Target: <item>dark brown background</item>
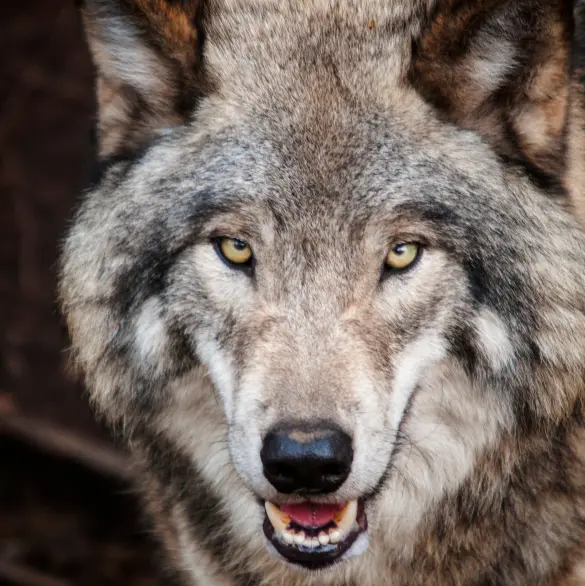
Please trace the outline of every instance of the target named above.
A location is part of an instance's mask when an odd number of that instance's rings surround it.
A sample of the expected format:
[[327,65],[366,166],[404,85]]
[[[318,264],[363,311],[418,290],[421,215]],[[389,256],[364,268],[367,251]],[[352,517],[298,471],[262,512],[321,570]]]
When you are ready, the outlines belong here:
[[93,69],[83,37],[78,11],[73,0],[6,0],[1,3],[0,40],[0,586],[153,585],[152,554],[126,478],[125,455],[114,447],[92,418],[78,385],[67,374],[66,334],[55,303],[56,262],[58,247],[78,196],[90,172],[93,158],[91,131],[94,116]]

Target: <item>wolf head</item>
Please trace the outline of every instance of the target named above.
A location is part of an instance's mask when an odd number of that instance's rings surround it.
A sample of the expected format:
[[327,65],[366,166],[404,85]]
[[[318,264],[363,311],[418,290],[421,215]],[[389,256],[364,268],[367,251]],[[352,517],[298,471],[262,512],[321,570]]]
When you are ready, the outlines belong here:
[[569,124],[578,100],[570,78],[572,13],[566,2],[531,0],[508,2],[276,2],[268,0],[220,0],[212,3],[128,0],[89,0],[85,9],[86,26],[99,73],[101,173],[85,196],[65,245],[60,292],[75,355],[97,408],[140,442],[153,437],[185,455],[217,495],[248,550],[259,556],[266,540],[286,560],[313,570],[365,550],[369,534],[372,549],[412,533],[421,514],[466,479],[477,456],[520,427],[548,427],[568,416],[583,390],[585,338],[585,237],[571,210],[584,189],[578,159],[582,129]]

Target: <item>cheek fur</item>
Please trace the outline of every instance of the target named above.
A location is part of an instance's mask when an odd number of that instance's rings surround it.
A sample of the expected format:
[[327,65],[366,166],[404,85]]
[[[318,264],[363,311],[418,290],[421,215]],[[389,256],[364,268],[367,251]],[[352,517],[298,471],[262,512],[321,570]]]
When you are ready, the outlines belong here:
[[425,371],[445,357],[447,353],[446,344],[442,337],[434,333],[429,333],[409,343],[396,358],[390,403],[390,418],[392,429],[397,431],[411,397]]
[[475,320],[475,328],[479,346],[496,372],[508,366],[514,359],[514,347],[510,338],[510,334],[504,322],[493,312],[486,308],[483,308]]
[[234,409],[233,405],[236,381],[235,371],[232,359],[220,346],[212,336],[208,336],[201,334],[197,340],[197,353],[202,363],[207,367],[209,375],[213,383],[215,390],[221,399],[227,421],[231,423],[234,416]]
[[153,363],[165,361],[165,355],[168,351],[168,337],[165,323],[163,319],[163,309],[161,301],[158,297],[152,297],[144,302],[137,315],[134,326],[134,344],[136,352],[136,357],[139,363]]

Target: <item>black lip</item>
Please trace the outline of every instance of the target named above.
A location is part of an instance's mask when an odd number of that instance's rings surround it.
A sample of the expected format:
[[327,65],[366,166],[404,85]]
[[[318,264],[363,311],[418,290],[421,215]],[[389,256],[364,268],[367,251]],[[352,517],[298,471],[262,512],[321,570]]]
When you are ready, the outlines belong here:
[[288,545],[276,538],[274,528],[266,515],[263,525],[264,534],[268,540],[280,555],[290,562],[301,566],[306,569],[313,570],[323,569],[337,562],[350,548],[355,542],[359,536],[367,531],[367,518],[365,512],[364,502],[360,500],[358,504],[358,511],[357,520],[359,529],[353,532],[344,540],[337,544],[320,545],[319,547],[314,548],[292,545]]

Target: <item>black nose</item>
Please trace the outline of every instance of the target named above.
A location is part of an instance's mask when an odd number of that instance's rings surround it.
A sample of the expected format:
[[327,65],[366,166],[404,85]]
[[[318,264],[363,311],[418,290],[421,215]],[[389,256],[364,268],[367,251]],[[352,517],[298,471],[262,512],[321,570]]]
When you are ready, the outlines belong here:
[[346,433],[334,427],[301,425],[295,427],[275,428],[266,435],[261,452],[264,474],[271,484],[281,493],[320,494],[333,492],[339,488],[349,475],[353,458],[352,440]]

